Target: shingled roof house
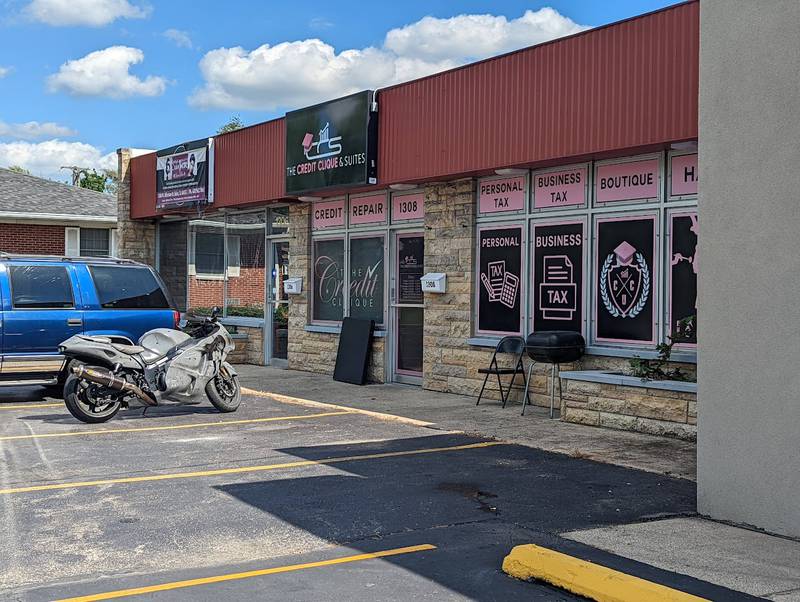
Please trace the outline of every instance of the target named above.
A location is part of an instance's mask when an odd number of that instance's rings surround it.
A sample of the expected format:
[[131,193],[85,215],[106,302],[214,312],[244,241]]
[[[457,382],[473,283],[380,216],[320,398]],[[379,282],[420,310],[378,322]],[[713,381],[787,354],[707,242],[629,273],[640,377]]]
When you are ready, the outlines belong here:
[[98,192],[0,168],[0,252],[77,256],[109,256],[114,254],[116,238],[117,210],[116,197]]

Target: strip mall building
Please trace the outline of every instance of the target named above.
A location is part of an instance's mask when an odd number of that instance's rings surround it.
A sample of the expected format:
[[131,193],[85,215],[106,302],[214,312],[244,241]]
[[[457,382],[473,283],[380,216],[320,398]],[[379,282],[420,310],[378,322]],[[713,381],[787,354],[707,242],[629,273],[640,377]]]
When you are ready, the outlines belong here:
[[[335,110],[348,103],[334,102],[214,138],[198,152],[173,148],[179,178],[206,178],[204,211],[172,205],[176,194],[166,173],[168,156],[121,149],[118,223],[120,254],[158,265],[184,310],[221,305],[242,339],[241,359],[327,373],[333,368],[339,319],[348,315],[372,317],[381,325],[372,352],[372,379],[418,383],[430,389],[474,394],[481,382],[476,369],[488,362],[491,346],[504,333],[527,333],[540,328],[578,328],[586,337],[590,352],[566,381],[561,419],[693,438],[698,407],[694,383],[664,388],[600,372],[620,369],[632,355],[648,356],[674,330],[680,318],[701,309],[698,345],[685,344],[676,355],[689,371],[699,364],[698,511],[800,538],[800,413],[796,342],[800,326],[797,308],[800,263],[797,259],[800,113],[796,71],[800,58],[800,5],[794,0],[731,4],[724,0],[681,3],[660,11],[408,83],[350,98],[374,100],[352,124]],[[445,274],[444,293],[420,290],[419,277],[427,273]],[[300,294],[284,295],[281,283],[290,278],[303,280]],[[546,402],[546,375],[535,375],[536,402]],[[697,248],[698,212],[704,233]],[[698,285],[698,247],[704,257]],[[331,170],[338,156],[344,169]]]
[[[672,335],[680,319],[696,314],[697,169],[699,4],[687,3],[393,87],[352,95],[210,139],[196,159],[208,172],[208,204],[175,204],[168,178],[198,172],[185,161],[192,142],[155,154],[120,150],[120,253],[157,265],[182,310],[200,312],[218,304],[241,339],[239,360],[331,374],[343,316],[374,318],[377,328],[369,366],[372,381],[417,384],[429,389],[476,395],[484,379],[476,370],[487,365],[492,349],[502,335],[547,330],[578,330],[589,344],[580,370],[625,368],[631,356],[655,357],[655,345]],[[588,394],[603,397],[613,382],[568,381],[563,419],[693,438],[696,408],[693,390],[661,392],[643,388],[617,403],[589,404]],[[544,366],[533,382],[534,403],[550,403]],[[696,360],[696,346],[691,339],[674,354],[691,372]],[[426,274],[444,274],[444,292],[423,291],[420,278]],[[300,294],[286,294],[283,282],[289,278],[302,281]]]

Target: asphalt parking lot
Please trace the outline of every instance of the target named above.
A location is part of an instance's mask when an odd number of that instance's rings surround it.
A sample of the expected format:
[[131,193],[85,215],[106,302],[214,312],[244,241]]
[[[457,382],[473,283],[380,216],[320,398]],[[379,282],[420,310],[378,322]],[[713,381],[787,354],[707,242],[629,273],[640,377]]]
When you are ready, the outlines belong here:
[[0,401],[0,506],[4,535],[0,540],[0,598],[13,600],[100,599],[213,600],[387,600],[410,599],[453,600],[572,600],[571,596],[543,585],[515,581],[500,571],[502,560],[514,544],[534,541],[591,556],[591,550],[559,540],[559,532],[694,512],[696,490],[691,482],[533,449],[371,417],[339,409],[310,408],[246,395],[238,413],[220,415],[208,403],[141,410],[127,410],[107,424],[89,425],[75,421],[60,402],[40,390],[7,390]]

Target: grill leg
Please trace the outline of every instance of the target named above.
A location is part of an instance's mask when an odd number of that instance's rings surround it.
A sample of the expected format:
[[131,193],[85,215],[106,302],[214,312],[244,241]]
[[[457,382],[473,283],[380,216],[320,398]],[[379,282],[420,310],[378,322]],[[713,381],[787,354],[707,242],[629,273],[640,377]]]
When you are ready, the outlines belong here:
[[525,390],[523,398],[523,404],[522,411],[521,415],[524,415],[525,410],[526,406],[529,402],[529,385],[533,368],[534,368],[535,362],[531,361],[528,371],[527,378],[525,384]]
[[556,365],[555,363],[551,365],[551,384],[550,382],[551,390],[550,417],[552,419],[554,416],[554,409],[555,387],[555,377]]

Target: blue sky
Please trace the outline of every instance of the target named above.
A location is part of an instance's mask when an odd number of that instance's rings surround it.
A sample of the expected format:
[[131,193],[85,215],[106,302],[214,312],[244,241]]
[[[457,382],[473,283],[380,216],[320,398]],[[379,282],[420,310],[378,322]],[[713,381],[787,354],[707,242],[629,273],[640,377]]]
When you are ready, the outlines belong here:
[[515,0],[439,0],[392,2],[316,1],[296,2],[242,1],[142,2],[138,0],[0,0],[0,166],[19,163],[40,175],[58,177],[58,163],[73,161],[99,166],[109,165],[108,153],[118,147],[157,148],[214,133],[230,116],[238,114],[246,124],[262,121],[307,104],[369,87],[375,88],[501,52],[661,8],[676,2],[652,0],[527,2]]

